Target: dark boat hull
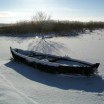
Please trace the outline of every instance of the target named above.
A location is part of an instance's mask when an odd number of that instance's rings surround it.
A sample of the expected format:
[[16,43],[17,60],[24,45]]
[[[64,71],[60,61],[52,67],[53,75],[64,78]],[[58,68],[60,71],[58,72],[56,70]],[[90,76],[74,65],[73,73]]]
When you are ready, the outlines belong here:
[[[17,54],[16,53],[12,48],[10,48],[13,58],[17,61],[23,63],[32,67],[36,69],[38,69],[45,72],[56,74],[78,74],[88,76],[95,74],[97,71],[97,69],[99,65],[99,63],[93,64],[89,64],[88,68],[87,66],[85,66],[87,67],[83,66],[78,67],[80,66],[73,67],[75,66],[71,66],[61,65],[61,64],[57,66],[58,65],[54,66],[56,65],[46,64],[45,64],[39,61],[40,60],[36,61],[34,60],[36,59],[32,59],[32,61],[29,61],[29,59],[26,59],[29,57],[24,57],[23,55]],[[89,63],[84,63],[87,64]],[[29,58],[31,58],[30,56]]]

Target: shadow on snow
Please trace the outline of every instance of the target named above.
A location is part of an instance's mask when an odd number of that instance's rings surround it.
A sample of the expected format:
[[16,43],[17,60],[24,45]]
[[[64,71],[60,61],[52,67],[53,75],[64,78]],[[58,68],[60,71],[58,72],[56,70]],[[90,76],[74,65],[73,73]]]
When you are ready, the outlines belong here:
[[20,74],[33,81],[37,81],[36,82],[44,84],[51,87],[54,87],[65,90],[81,90],[87,92],[95,92],[100,93],[104,91],[104,81],[100,76],[86,77],[76,77],[64,76],[51,74],[43,72],[40,71],[29,67],[23,64],[15,62],[14,60],[13,60],[9,62],[4,65],[12,69],[13,70],[14,70]]

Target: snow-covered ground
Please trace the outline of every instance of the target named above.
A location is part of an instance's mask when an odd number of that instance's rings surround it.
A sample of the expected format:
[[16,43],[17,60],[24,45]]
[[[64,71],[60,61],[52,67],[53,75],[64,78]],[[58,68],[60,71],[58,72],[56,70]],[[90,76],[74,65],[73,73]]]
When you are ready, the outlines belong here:
[[[13,37],[6,37],[4,36],[0,37],[0,104],[84,104],[103,104],[104,102],[104,34],[104,30],[97,30],[92,33],[82,34],[80,36],[76,37],[60,37],[48,38],[42,41],[39,40],[41,39],[35,38],[27,38],[23,37],[19,38]],[[24,49],[34,50],[58,55],[62,55],[84,60],[90,62],[94,63],[99,62],[101,63],[99,69],[98,67],[99,76],[87,77],[64,76],[54,75],[38,71],[38,70],[34,69],[23,64],[18,63],[14,62],[16,61],[10,60],[11,56],[10,50],[9,48],[10,46],[19,48]],[[37,48],[37,45],[34,44],[39,44]]]

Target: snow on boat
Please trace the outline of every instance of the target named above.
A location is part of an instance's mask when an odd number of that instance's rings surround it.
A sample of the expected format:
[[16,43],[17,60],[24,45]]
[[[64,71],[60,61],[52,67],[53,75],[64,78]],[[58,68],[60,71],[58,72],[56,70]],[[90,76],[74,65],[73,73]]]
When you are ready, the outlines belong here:
[[27,51],[15,48],[12,48],[10,47],[11,52],[14,59],[19,62],[26,64],[33,67],[34,68],[38,69],[45,72],[57,74],[75,74],[88,76],[93,75],[97,72],[97,68],[99,67],[100,63],[98,63],[94,64],[79,60],[73,59],[69,57],[65,57],[52,55],[48,54],[40,53],[32,51]]

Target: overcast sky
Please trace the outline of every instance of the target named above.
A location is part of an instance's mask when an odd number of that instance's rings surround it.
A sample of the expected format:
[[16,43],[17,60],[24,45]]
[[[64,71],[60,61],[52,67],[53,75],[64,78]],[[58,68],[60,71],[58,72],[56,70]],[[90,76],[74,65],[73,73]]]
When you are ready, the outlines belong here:
[[69,20],[87,21],[104,21],[104,0],[0,0],[0,23],[11,23],[22,20],[31,20],[31,17],[38,11],[42,11],[48,14],[49,15],[51,15],[52,19]]

